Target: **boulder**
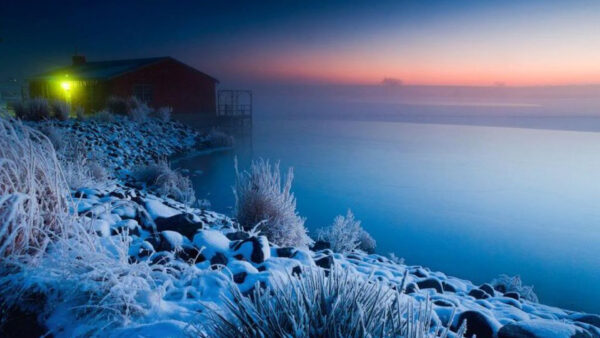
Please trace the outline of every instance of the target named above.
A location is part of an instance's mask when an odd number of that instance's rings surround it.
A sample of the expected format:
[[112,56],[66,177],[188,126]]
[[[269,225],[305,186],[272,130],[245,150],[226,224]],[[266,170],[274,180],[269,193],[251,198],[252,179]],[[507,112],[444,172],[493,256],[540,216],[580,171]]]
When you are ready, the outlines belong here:
[[210,264],[213,265],[227,265],[228,261],[227,257],[222,253],[218,252],[210,259]]
[[504,297],[511,298],[516,300],[520,300],[520,294],[517,292],[506,292],[505,294],[504,292]]
[[448,283],[444,281],[442,281],[442,285],[443,291],[448,292],[456,293],[456,289],[453,285]]
[[468,294],[468,295],[473,297],[476,299],[486,299],[490,297],[491,296],[484,291],[480,289],[472,289]]
[[193,214],[183,213],[169,217],[165,218],[161,217],[157,217],[154,221],[155,222],[157,231],[164,231],[166,230],[175,231],[186,237],[190,239],[196,234],[198,230],[203,230],[203,223],[195,221]]
[[225,234],[228,239],[232,241],[243,240],[247,239],[251,236],[249,234],[243,231],[235,231],[237,232],[232,232]]
[[235,283],[239,284],[243,283],[247,275],[247,272],[243,271],[243,272],[238,273],[234,275],[233,274],[233,279]]
[[490,296],[495,296],[495,293],[493,288],[490,284],[486,283],[485,283],[481,285],[480,284],[479,289],[485,292]]
[[311,248],[312,251],[319,251],[325,249],[329,249],[331,248],[331,244],[330,243],[326,241],[319,240],[314,243],[314,244]]
[[600,328],[600,315],[590,314],[577,314],[570,316],[571,317],[569,318],[575,321],[592,325],[596,327]]
[[498,330],[501,325],[494,319],[485,315],[478,311],[469,310],[461,313],[458,318],[457,325],[453,328],[456,330],[466,321],[467,328],[466,335],[468,337],[475,335],[478,337],[493,337]]
[[315,260],[315,264],[320,267],[326,269],[330,269],[334,264],[334,259],[332,256],[328,255]]
[[420,289],[419,288],[415,283],[410,283],[405,287],[404,292],[406,294],[411,294],[416,292]]
[[556,320],[538,319],[532,319],[534,320],[529,320],[512,323],[503,326],[498,332],[497,338],[545,338],[549,337],[556,338],[592,338],[593,336],[586,330],[577,326]]
[[267,238],[263,236],[259,236],[257,237],[251,237],[245,240],[239,242],[235,244],[233,248],[236,254],[240,254],[247,260],[259,264],[263,262],[270,257],[270,247]]
[[443,287],[441,282],[437,279],[432,277],[433,278],[428,278],[417,282],[419,289],[434,289],[439,293],[443,293]]
[[281,257],[288,258],[292,257],[295,251],[295,248],[291,247],[284,247],[280,248],[277,248],[276,251],[278,257]]

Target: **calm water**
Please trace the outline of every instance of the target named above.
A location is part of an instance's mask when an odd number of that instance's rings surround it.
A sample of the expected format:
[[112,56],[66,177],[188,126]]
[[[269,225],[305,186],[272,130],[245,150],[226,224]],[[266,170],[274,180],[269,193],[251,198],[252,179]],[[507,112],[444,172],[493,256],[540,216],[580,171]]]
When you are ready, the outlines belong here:
[[208,198],[216,210],[230,214],[233,203],[233,157],[237,153],[244,167],[252,156],[280,160],[283,167],[293,166],[295,171],[294,189],[300,214],[306,217],[309,230],[329,224],[336,215],[351,209],[377,241],[379,254],[394,252],[409,264],[417,264],[480,283],[490,280],[501,273],[521,276],[525,283],[535,285],[535,290],[543,302],[572,309],[600,313],[600,143],[600,133],[475,126],[332,120],[279,120],[275,121],[255,121],[253,143],[236,150],[182,161],[178,165],[204,173],[194,178],[199,196]]

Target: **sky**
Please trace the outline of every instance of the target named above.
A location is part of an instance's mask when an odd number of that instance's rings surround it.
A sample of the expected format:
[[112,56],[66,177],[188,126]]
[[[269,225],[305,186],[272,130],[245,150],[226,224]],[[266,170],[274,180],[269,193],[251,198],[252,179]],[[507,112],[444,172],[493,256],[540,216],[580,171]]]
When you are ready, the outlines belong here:
[[218,78],[225,83],[245,83],[380,84],[385,79],[388,84],[475,86],[532,86],[600,84],[600,1],[398,1],[239,1],[45,1],[41,2],[2,0],[0,9],[0,78],[16,77],[23,78],[48,69],[70,63],[70,58],[76,51],[91,60],[100,60],[160,56],[172,56]]

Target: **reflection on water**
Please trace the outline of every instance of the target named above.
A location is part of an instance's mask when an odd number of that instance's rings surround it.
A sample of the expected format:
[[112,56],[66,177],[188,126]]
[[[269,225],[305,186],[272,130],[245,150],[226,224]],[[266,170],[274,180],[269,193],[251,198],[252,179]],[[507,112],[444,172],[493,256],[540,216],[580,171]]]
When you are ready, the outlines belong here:
[[488,281],[500,273],[520,275],[526,283],[532,284],[543,302],[568,308],[600,312],[600,207],[600,133],[491,127],[386,122],[325,120],[275,120],[267,122],[255,120],[253,146],[181,161],[178,165],[194,170],[201,169],[203,174],[194,178],[198,195],[210,199],[215,210],[230,214],[233,203],[233,156],[238,155],[242,166],[247,165],[252,156],[279,159],[284,167],[293,166],[295,170],[294,190],[301,215],[305,216],[310,230],[330,223],[334,217],[350,207],[377,241],[379,253],[395,252],[410,264],[419,264],[479,283]]

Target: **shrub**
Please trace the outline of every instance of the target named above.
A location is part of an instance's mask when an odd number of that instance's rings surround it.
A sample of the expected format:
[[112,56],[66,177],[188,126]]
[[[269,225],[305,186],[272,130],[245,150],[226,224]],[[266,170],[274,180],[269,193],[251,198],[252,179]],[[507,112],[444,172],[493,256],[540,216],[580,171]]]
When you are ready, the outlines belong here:
[[214,147],[229,147],[233,146],[234,142],[234,137],[223,132],[213,128],[205,137],[205,139],[209,146]]
[[152,117],[159,119],[160,121],[167,122],[171,120],[171,116],[173,109],[170,107],[161,107],[156,110],[152,112]]
[[75,115],[77,119],[78,120],[83,121],[87,119],[87,117],[85,113],[85,109],[83,107],[79,106],[74,109]]
[[43,98],[35,98],[15,105],[15,113],[16,117],[23,120],[32,121],[39,121],[51,118],[51,110],[47,100]]
[[130,97],[127,102],[128,108],[127,114],[129,118],[133,121],[138,122],[143,122],[152,114],[152,109],[144,102],[135,97]]
[[8,255],[17,256],[25,254],[35,257],[43,252],[50,239],[50,234],[58,234],[62,232],[65,221],[68,217],[67,199],[68,189],[61,172],[54,148],[47,137],[18,121],[0,118],[0,258]]
[[115,117],[112,113],[107,110],[103,110],[96,112],[93,117],[95,120],[99,122],[110,123],[115,121]]
[[154,164],[135,170],[133,174],[135,179],[146,184],[151,189],[163,197],[168,197],[190,206],[193,205],[196,200],[195,192],[193,188],[193,185],[189,177],[183,175],[178,171],[171,169],[167,161],[162,160]]
[[293,171],[290,167],[283,185],[278,162],[273,166],[267,161],[260,159],[251,163],[250,171],[239,172],[236,159],[235,164],[236,181],[233,190],[235,198],[235,216],[240,224],[247,230],[251,229],[260,223],[259,230],[272,242],[281,246],[300,246],[304,247],[309,245],[313,242],[308,236],[304,224],[305,220],[296,213],[296,200],[291,190],[293,178]]
[[117,115],[123,115],[123,116],[127,115],[129,110],[128,101],[125,99],[120,97],[112,96],[107,99],[106,106],[106,110],[111,113]]
[[63,121],[68,120],[70,112],[70,107],[67,102],[59,100],[54,100],[51,104],[52,116],[59,120]]
[[333,251],[341,253],[347,253],[356,249],[360,249],[366,252],[373,252],[376,244],[374,239],[361,227],[361,222],[356,220],[351,210],[348,210],[346,216],[338,215],[334,220],[333,224],[325,228],[318,230],[318,239],[329,242]]
[[91,188],[99,188],[111,183],[111,180],[107,171],[95,160],[89,154],[85,143],[73,142],[68,142],[60,157],[65,179],[70,189],[76,189],[84,187]]
[[528,286],[522,285],[522,282],[520,276],[516,276],[512,277],[504,274],[501,274],[490,283],[495,289],[504,293],[507,292],[518,292],[522,298],[537,303],[539,301],[537,296],[533,290],[533,286]]
[[[334,269],[328,275],[321,269],[307,269],[298,277],[288,275],[280,278],[274,278],[268,288],[255,287],[250,298],[243,296],[237,288],[232,287],[233,300],[224,298],[226,313],[220,313],[214,310],[209,313],[205,326],[208,335],[220,337],[447,337],[449,329],[440,327],[431,327],[432,307],[430,301],[418,302],[376,280],[363,279],[348,272],[341,272]],[[465,330],[464,325],[458,332],[458,336],[463,336]]]
[[40,127],[40,131],[47,137],[52,144],[55,150],[59,153],[64,147],[64,141],[65,135],[62,129],[58,128],[53,124],[45,124]]

